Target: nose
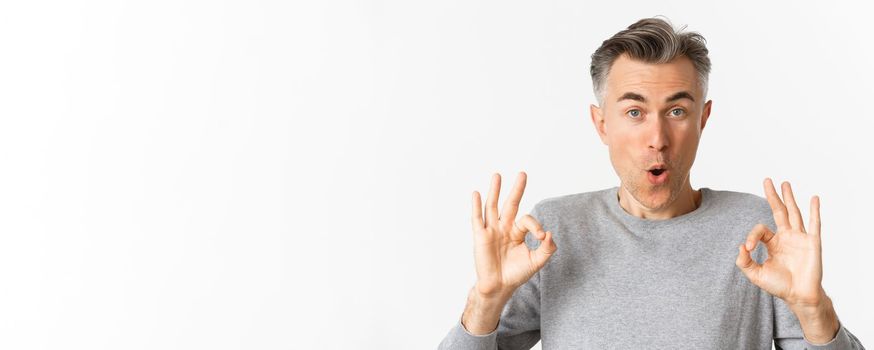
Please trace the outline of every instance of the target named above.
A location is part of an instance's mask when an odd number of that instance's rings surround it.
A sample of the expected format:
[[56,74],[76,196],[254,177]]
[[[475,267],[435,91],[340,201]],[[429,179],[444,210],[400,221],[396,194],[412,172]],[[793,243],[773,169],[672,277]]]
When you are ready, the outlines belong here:
[[664,151],[669,145],[668,123],[663,118],[659,117],[657,118],[650,118],[651,121],[647,127],[646,131],[646,138],[649,150],[659,152]]

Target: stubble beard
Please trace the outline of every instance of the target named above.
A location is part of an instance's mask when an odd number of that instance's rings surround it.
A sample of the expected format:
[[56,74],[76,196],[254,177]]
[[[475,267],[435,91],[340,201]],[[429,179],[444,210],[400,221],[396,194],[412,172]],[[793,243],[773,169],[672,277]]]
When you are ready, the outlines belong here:
[[[660,185],[653,185],[649,183],[647,172],[637,169],[633,169],[622,179],[623,185],[628,193],[639,203],[650,210],[656,211],[669,207],[679,196],[683,185],[688,175],[688,169],[682,173],[675,173],[679,168],[674,166],[677,162],[672,163],[666,162],[670,171],[668,182]],[[667,199],[661,200],[659,194],[667,189],[669,194]]]

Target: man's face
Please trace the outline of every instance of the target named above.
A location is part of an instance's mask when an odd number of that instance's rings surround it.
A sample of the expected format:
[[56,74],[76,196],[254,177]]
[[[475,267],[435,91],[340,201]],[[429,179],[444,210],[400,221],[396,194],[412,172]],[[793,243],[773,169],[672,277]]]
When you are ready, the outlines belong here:
[[[631,59],[625,54],[615,60],[608,75],[602,106],[591,106],[592,120],[604,144],[608,146],[611,162],[624,187],[638,203],[651,210],[659,210],[668,207],[689,184],[689,171],[694,162],[700,137],[710,113],[711,102],[703,103],[703,92],[698,83],[697,73],[691,60],[684,56],[664,64],[653,64]],[[649,171],[660,167],[663,171]]]

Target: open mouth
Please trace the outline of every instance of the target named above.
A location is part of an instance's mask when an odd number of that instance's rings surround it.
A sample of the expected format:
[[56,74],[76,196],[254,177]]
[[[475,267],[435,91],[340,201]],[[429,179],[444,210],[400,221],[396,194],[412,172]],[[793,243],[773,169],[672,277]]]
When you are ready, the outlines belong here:
[[648,171],[649,173],[647,177],[651,184],[656,185],[661,185],[667,182],[669,172],[664,164],[659,164],[652,167]]

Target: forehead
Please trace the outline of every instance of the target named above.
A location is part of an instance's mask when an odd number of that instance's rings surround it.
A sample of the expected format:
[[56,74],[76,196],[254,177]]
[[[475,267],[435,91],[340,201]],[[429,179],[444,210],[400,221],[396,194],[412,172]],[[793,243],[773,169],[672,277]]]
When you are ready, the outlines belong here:
[[616,59],[613,63],[607,77],[607,87],[606,92],[608,96],[622,95],[626,92],[635,92],[645,95],[658,95],[671,94],[682,89],[690,92],[699,97],[701,92],[697,83],[698,78],[694,65],[691,60],[684,56],[680,56],[667,63],[648,63],[630,58],[625,53]]

